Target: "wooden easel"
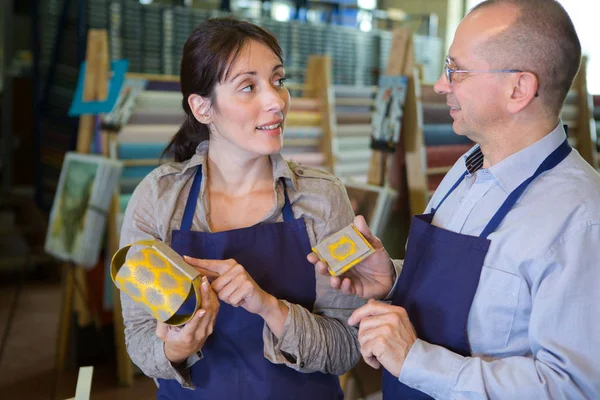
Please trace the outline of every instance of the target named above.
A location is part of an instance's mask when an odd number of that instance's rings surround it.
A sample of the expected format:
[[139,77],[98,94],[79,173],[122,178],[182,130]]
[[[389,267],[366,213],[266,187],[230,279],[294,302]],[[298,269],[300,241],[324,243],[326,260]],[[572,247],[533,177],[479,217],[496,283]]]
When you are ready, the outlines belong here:
[[323,133],[321,147],[321,151],[325,156],[325,166],[329,172],[333,172],[334,161],[332,151],[332,141],[335,136],[335,122],[333,119],[333,110],[334,104],[332,86],[332,59],[328,56],[312,56],[309,57],[303,90],[303,97],[308,97],[317,98],[321,103],[322,112],[321,119],[321,126]]
[[577,103],[579,110],[577,124],[577,149],[583,158],[591,165],[595,168],[599,168],[598,159],[596,129],[595,121],[593,117],[593,108],[592,99],[587,88],[587,56],[583,56],[581,62],[580,68],[573,84],[573,88],[577,91]]
[[425,172],[425,157],[421,150],[421,144],[423,140],[423,130],[421,118],[420,99],[420,77],[419,70],[415,64],[412,34],[408,29],[394,29],[386,73],[391,76],[403,75],[408,77],[408,84],[402,124],[402,132],[397,151],[391,156],[385,152],[373,150],[369,167],[368,182],[374,185],[383,186],[387,184],[387,171],[389,167],[391,158],[393,157],[396,165],[401,164],[403,158],[406,164],[406,177],[409,190],[408,196],[411,216],[421,212],[425,209],[427,202],[427,184]]
[[[86,326],[92,321],[92,316],[86,303],[88,297],[85,271],[82,267],[67,263],[63,267],[62,290],[62,301],[57,346],[56,366],[59,373],[65,369],[70,337],[70,316],[73,311],[77,312],[79,326]],[[86,72],[83,93],[83,101],[98,101],[105,100],[108,92],[109,65],[108,38],[106,30],[90,29],[88,33],[86,57]],[[115,287],[113,304],[115,336],[119,382],[124,385],[131,385],[133,381],[133,369],[125,348],[124,331],[119,294]],[[95,119],[93,115],[80,115],[76,149],[78,153],[90,154],[90,147],[93,139]],[[118,248],[118,240],[116,234],[115,219],[109,215],[107,223],[108,245],[106,252],[107,256],[112,255]],[[109,213],[114,213],[118,204],[118,197],[114,194]],[[104,146],[104,155],[108,155],[108,147]],[[108,134],[103,132],[103,137]]]

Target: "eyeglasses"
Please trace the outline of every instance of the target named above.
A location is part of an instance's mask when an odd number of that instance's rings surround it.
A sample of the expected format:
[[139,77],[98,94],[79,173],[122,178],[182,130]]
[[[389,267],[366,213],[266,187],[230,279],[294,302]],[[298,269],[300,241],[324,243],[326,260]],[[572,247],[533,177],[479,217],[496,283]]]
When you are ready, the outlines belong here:
[[[451,64],[454,65],[454,61],[448,56],[445,61],[444,70],[445,76],[449,83],[453,83],[453,74],[456,73],[520,73],[525,71],[517,69],[511,69],[489,70],[476,70],[460,69],[452,68]],[[536,92],[534,97],[538,97],[538,92]]]

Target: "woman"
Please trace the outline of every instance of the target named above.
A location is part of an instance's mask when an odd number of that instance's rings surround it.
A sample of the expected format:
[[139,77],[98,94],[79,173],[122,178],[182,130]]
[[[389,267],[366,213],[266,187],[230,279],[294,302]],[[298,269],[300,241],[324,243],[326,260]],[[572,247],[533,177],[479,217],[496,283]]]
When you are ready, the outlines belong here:
[[286,88],[282,52],[275,38],[257,26],[233,19],[212,19],[195,29],[185,46],[181,66],[182,105],[188,117],[166,150],[175,160],[156,169],[138,186],[127,208],[121,237],[122,245],[143,239],[155,238],[168,244],[213,281],[203,283],[203,308],[194,319],[182,328],[171,329],[155,320],[126,295],[122,295],[127,346],[130,356],[146,375],[158,379],[158,398],[271,399],[328,399],[343,398],[337,376],[353,367],[360,357],[355,328],[345,324],[350,312],[364,303],[357,298],[340,294],[329,287],[327,278],[317,277],[314,268],[306,259],[314,244],[352,222],[353,214],[342,183],[325,172],[287,162],[280,155],[285,118],[289,105],[289,93]]

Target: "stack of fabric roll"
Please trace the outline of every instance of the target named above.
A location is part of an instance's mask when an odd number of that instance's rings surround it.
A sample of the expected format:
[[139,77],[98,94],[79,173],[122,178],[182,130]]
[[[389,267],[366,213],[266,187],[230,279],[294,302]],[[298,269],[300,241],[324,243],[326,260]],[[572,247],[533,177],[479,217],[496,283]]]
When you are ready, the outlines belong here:
[[[126,124],[121,127],[117,137],[116,145],[112,152],[115,157],[123,162],[123,170],[120,182],[120,204],[123,213],[134,189],[144,177],[160,164],[160,158],[168,143],[184,121],[185,115],[181,106],[181,95],[178,82],[153,82],[149,81],[144,89],[136,96],[132,106],[131,114]],[[166,158],[161,161],[168,161]]]
[[422,110],[423,114],[423,133],[427,164],[427,174],[428,188],[431,193],[435,190],[445,175],[459,158],[475,144],[464,136],[457,135],[453,130],[452,126],[453,120],[450,116],[445,96],[435,94],[432,85],[421,85]]
[[371,154],[370,145],[372,130],[370,123],[373,110],[374,98],[377,87],[371,86],[334,85],[335,96],[334,119],[336,127],[331,146],[334,163],[334,174],[343,181],[366,183]]
[[286,159],[293,161],[299,164],[318,167],[325,168],[326,156],[323,151],[323,108],[322,103],[318,98],[304,97],[296,97],[291,100],[290,110],[287,113],[284,134],[284,140],[282,153]]

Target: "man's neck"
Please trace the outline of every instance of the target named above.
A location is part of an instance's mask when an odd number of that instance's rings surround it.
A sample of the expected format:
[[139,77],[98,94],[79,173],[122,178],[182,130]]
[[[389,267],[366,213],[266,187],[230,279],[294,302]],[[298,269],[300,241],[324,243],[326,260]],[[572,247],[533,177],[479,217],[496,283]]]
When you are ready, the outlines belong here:
[[483,168],[488,168],[500,162],[514,154],[526,148],[540,140],[554,130],[558,123],[558,119],[554,120],[549,119],[542,120],[529,121],[513,121],[512,123],[506,124],[499,130],[489,135],[486,140],[479,143],[484,159]]

